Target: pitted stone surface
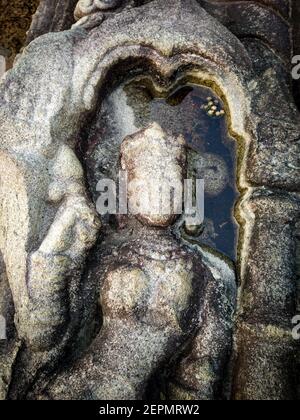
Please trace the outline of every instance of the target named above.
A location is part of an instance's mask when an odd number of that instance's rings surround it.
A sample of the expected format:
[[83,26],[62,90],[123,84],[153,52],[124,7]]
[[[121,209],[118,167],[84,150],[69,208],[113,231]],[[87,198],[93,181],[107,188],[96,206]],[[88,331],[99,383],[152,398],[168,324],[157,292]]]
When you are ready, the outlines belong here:
[[33,17],[31,25],[27,35],[27,44],[34,40],[36,38],[49,32],[56,32],[65,30],[70,29],[74,21],[74,9],[78,0],[40,0],[38,8],[34,16]]
[[[234,399],[295,399],[297,347],[291,340],[289,326],[296,309],[296,224],[299,219],[299,115],[289,88],[286,60],[292,48],[287,34],[288,18],[287,2],[273,1],[227,3],[190,0],[155,0],[140,7],[126,7],[64,32],[49,33],[29,44],[15,66],[0,83],[0,147],[1,179],[0,250],[2,255],[0,309],[8,316],[9,338],[0,354],[0,366],[4,373],[0,383],[1,398],[74,398],[83,399],[112,398],[143,398],[152,375],[162,363],[167,365],[176,348],[176,356],[165,388],[170,398],[216,399],[224,397],[224,378],[231,376],[233,387],[226,395]],[[189,73],[220,92],[225,101],[231,128],[241,145],[238,183],[244,195],[239,210],[241,229],[239,261],[241,284],[233,353],[231,343],[234,311],[236,303],[234,271],[226,259],[183,236],[178,226],[154,228],[131,217],[101,224],[86,188],[85,173],[76,154],[80,129],[102,103],[104,87],[109,84],[112,89],[138,69],[142,75],[149,72],[167,86],[173,78]],[[278,31],[267,39],[268,28],[263,23],[270,17]],[[61,367],[66,361],[66,349],[71,349],[68,368],[60,374]],[[131,362],[123,356],[123,348],[133,356]],[[228,358],[233,354],[233,368],[228,372]],[[182,352],[182,346],[188,337],[190,344]],[[224,6],[233,20],[228,23]],[[102,327],[101,305],[105,321]],[[176,274],[172,283],[169,272]],[[183,159],[178,166],[183,169]]]
[[[182,201],[183,193],[183,182],[186,171],[186,164],[185,141],[183,137],[175,138],[168,138],[162,130],[157,124],[153,124],[145,130],[145,131],[129,137],[122,143],[121,150],[121,164],[122,170],[128,174],[128,193],[131,199],[129,202],[130,211],[137,215],[140,221],[151,226],[167,226],[172,223],[177,216],[182,213],[183,209]],[[170,197],[173,191],[174,196],[173,205],[170,207]],[[150,143],[152,147],[150,153],[144,153],[148,149]]]
[[0,28],[1,28],[0,35],[0,55],[5,56],[7,66],[9,69],[12,65],[15,57],[20,51],[24,45],[26,40],[26,33],[30,26],[32,16],[35,12],[39,2],[39,0],[2,0],[1,3]]
[[289,21],[290,15],[290,7],[287,0],[281,3],[275,4],[271,2],[257,1],[246,1],[242,2],[233,0],[218,2],[220,1],[200,0],[200,2],[206,10],[214,16],[234,33],[242,41],[248,38],[255,38],[261,41],[271,49],[275,51],[281,59],[289,65],[291,56],[291,48],[290,25]]

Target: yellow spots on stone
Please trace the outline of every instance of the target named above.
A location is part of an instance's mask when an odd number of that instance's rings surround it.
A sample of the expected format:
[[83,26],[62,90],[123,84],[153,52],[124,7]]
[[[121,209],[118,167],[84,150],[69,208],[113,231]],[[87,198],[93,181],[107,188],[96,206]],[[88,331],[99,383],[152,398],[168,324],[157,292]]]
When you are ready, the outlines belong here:
[[213,381],[214,377],[214,372],[213,372],[210,364],[208,363],[203,365],[196,371],[195,375],[195,379],[199,382],[204,383],[209,383]]
[[159,279],[158,296],[173,308],[176,318],[188,307],[190,298],[193,292],[192,285],[192,274],[185,260],[176,260],[167,262],[166,263],[163,275],[161,277],[161,270],[157,270],[156,263],[152,269],[158,277]]
[[290,329],[286,329],[273,325],[269,324],[271,325],[260,324],[252,325],[248,323],[243,323],[243,330],[244,330],[248,331],[250,335],[253,335],[262,339],[268,338],[274,340],[286,340],[288,341],[293,340],[292,335],[292,333]]
[[102,295],[101,302],[104,311],[109,315],[113,314],[121,316],[125,314],[131,314],[134,309],[140,304],[142,303],[144,296],[147,293],[149,280],[145,273],[141,270],[137,268],[122,267],[113,271],[109,272],[105,283]]
[[225,115],[225,111],[223,108],[222,110],[218,100],[215,99],[215,101],[212,97],[208,97],[207,100],[207,104],[202,105],[202,109],[204,109],[209,116],[214,117],[221,117]]
[[270,325],[269,324],[266,328],[266,333],[271,337],[280,339],[289,338],[291,337],[291,331],[280,328],[276,326]]

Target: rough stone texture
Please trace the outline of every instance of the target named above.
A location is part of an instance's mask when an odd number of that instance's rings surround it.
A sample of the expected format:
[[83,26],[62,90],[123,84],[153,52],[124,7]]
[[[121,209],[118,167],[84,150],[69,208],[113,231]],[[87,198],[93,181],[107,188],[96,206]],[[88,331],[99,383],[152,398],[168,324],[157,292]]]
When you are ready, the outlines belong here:
[[84,17],[99,11],[103,11],[103,12],[112,10],[116,9],[121,6],[125,2],[122,0],[110,0],[106,1],[88,0],[80,0],[77,4],[75,10],[75,18],[78,20]]
[[249,38],[253,38],[259,40],[265,45],[272,50],[285,62],[287,66],[290,66],[291,52],[291,41],[290,30],[291,28],[289,20],[290,14],[290,2],[285,0],[276,2],[260,1],[251,1],[241,2],[236,0],[222,1],[200,0],[200,4],[209,12],[219,20],[235,34],[239,39],[243,40]]
[[[122,143],[121,152],[121,164],[122,170],[128,174],[128,193],[130,196],[129,207],[137,216],[140,221],[153,226],[161,227],[168,226],[174,219],[177,215],[182,213],[183,182],[186,169],[185,141],[183,137],[175,138],[167,138],[158,125],[154,124],[143,132],[129,138]],[[170,205],[170,195],[173,187],[174,191],[174,211]],[[151,144],[151,148],[149,151],[149,144]]]
[[[15,56],[25,44],[26,34],[30,24],[31,18],[39,4],[27,37],[27,43],[39,36],[54,31],[58,31],[69,29],[74,22],[74,9],[78,0],[71,0],[65,1],[57,0],[53,1],[43,0],[41,2],[37,1],[17,2],[19,1],[2,2],[2,7],[4,11],[1,14],[1,20],[0,53],[8,58],[8,65],[10,66]],[[121,1],[116,3],[116,0],[113,0],[111,5],[104,5],[99,2],[95,4],[91,1],[78,2],[77,10],[80,10],[79,15],[75,11],[75,16],[84,17],[92,11],[101,10],[101,9],[110,11],[112,7],[120,5]],[[294,54],[300,54],[300,49],[299,27],[298,23],[300,18],[299,5],[297,0],[293,0],[293,24]],[[290,13],[290,6],[288,1],[278,1],[261,1],[260,4],[265,7],[269,6],[283,18],[288,20]],[[266,39],[270,42],[268,28],[263,24],[261,26],[265,34]],[[298,104],[299,102],[299,82],[296,82],[295,93]],[[258,2],[250,2],[248,7],[255,8]],[[243,23],[242,28],[248,31],[251,26]],[[230,14],[226,13],[228,19],[233,23],[238,19],[229,18]],[[238,7],[233,5],[234,13],[238,13]],[[133,4],[140,4],[143,2],[134,0]],[[258,26],[258,19],[254,22]],[[256,31],[259,38],[259,31]],[[279,45],[276,41],[274,45]]]
[[[237,375],[233,384],[233,392],[235,399],[240,400],[297,400],[297,386],[299,382],[299,376],[296,368],[299,363],[296,356],[299,351],[299,344],[291,338],[290,330],[283,330],[275,327],[256,324],[254,327],[253,324],[241,323],[239,329],[236,339],[236,343],[240,349],[237,358],[235,362],[238,367]],[[268,363],[263,362],[268,359]]]
[[29,32],[27,38],[26,42],[29,43],[36,38],[40,36],[49,32],[56,32],[65,30],[70,29],[75,20],[74,17],[74,11],[77,1],[78,0],[40,0],[38,9],[33,17]]
[[[295,273],[296,251],[296,232],[295,225],[299,217],[299,202],[291,197],[279,193],[275,194],[257,191],[250,199],[246,207],[252,211],[255,219],[245,261],[246,265],[244,279],[243,292],[240,304],[237,339],[238,348],[236,365],[237,369],[237,377],[234,389],[235,399],[297,399],[297,354],[300,345],[290,336],[291,320],[296,313],[296,290]],[[272,365],[267,367],[263,360],[268,360]]]
[[26,37],[26,33],[28,30],[31,23],[31,19],[39,3],[39,0],[1,0],[0,7],[1,5],[0,24],[0,55],[3,55],[7,60],[8,68],[12,65],[14,58],[25,44]]
[[[144,226],[135,222],[131,214],[122,221],[122,228],[112,235],[106,237],[100,246],[96,265],[89,275],[89,283],[96,283],[100,293],[100,300],[103,317],[103,326],[100,333],[85,356],[64,372],[47,387],[43,397],[54,399],[140,399],[145,397],[149,382],[158,369],[169,361],[180,349],[189,336],[201,329],[201,339],[196,337],[191,349],[197,354],[198,362],[188,366],[193,375],[198,377],[200,364],[204,372],[208,370],[212,373],[207,379],[204,375],[200,385],[193,384],[199,398],[216,398],[222,395],[222,373],[228,362],[233,323],[232,317],[235,305],[235,283],[232,271],[227,278],[210,270],[209,265],[202,263],[201,253],[179,243],[172,235],[168,226],[172,224],[172,218],[163,220],[164,229],[156,230],[152,228],[158,224],[157,215],[154,220],[138,213],[137,218],[143,221]],[[181,140],[177,147],[178,151],[171,149],[171,140],[157,125],[124,140],[122,147],[123,169],[129,169],[139,177],[139,181],[146,181],[150,178],[145,166],[153,156],[153,150],[158,148],[160,152],[156,157],[162,176],[169,176],[170,167],[179,165],[180,160],[176,154],[183,154]],[[136,197],[139,190],[128,188],[129,200]],[[206,343],[205,351],[209,353],[209,361],[202,363],[207,357],[200,340]],[[163,152],[167,144],[171,154]],[[133,150],[140,146],[140,151],[135,155]],[[180,168],[179,179],[184,177]],[[153,180],[152,187],[159,184]],[[209,352],[213,348],[215,353]],[[158,140],[162,143],[159,147]]]
[[0,379],[0,398],[1,400],[5,399],[7,390],[11,379],[12,372],[11,368],[13,364],[19,347],[14,322],[14,305],[6,274],[5,266],[1,253],[0,255],[0,315],[4,318],[6,331],[5,330],[6,339],[5,341],[1,335],[0,344],[0,370],[1,374]]
[[[299,55],[300,57],[300,23],[299,25],[300,19],[300,4],[297,0],[293,0],[293,30],[294,50],[293,55]],[[300,78],[298,81],[294,81],[294,91],[297,104],[299,109],[300,109]]]
[[[292,50],[288,32],[289,1],[242,2],[215,2],[188,0],[155,0],[144,6],[117,10],[89,26],[85,20],[69,31],[45,35],[29,45],[12,71],[8,72],[0,86],[1,218],[0,247],[4,262],[4,292],[11,304],[1,310],[9,314],[16,311],[9,344],[11,357],[0,352],[0,365],[4,366],[7,379],[0,384],[2,398],[123,398],[144,396],[152,373],[161,364],[174,363],[166,387],[169,398],[215,399],[224,397],[224,380],[229,375],[232,386],[226,397],[234,399],[295,399],[299,343],[291,340],[290,323],[296,309],[296,223],[299,219],[299,146],[300,118],[291,94],[288,61]],[[130,218],[113,227],[105,219],[96,248],[90,251],[97,238],[100,226],[84,182],[84,173],[74,153],[82,122],[94,113],[103,100],[101,94],[105,85],[124,79],[136,71],[160,78],[167,87],[178,77],[189,74],[217,90],[225,100],[232,131],[241,144],[238,184],[244,194],[238,209],[241,226],[238,274],[241,281],[233,353],[230,342],[232,313],[234,306],[234,275],[230,265],[209,251],[192,243],[177,229],[165,228],[157,231]],[[190,317],[195,323],[187,326],[184,311],[200,314],[202,312],[198,330],[195,315]],[[132,365],[121,353],[121,346],[126,346],[136,363]],[[177,295],[170,277],[165,277],[169,270],[180,285]],[[102,329],[97,300],[100,292],[104,321]],[[192,289],[197,290],[195,304],[187,304]],[[47,381],[68,360],[69,368]],[[158,287],[165,284],[162,301],[156,299]],[[275,29],[268,38],[266,30],[270,18]],[[190,340],[190,347],[180,351],[186,335]],[[170,348],[176,346],[176,361],[170,358]],[[233,368],[228,371],[228,356],[231,352]],[[179,275],[172,264],[184,267]],[[196,330],[193,337],[189,328],[194,325]],[[110,352],[102,350],[106,341]]]

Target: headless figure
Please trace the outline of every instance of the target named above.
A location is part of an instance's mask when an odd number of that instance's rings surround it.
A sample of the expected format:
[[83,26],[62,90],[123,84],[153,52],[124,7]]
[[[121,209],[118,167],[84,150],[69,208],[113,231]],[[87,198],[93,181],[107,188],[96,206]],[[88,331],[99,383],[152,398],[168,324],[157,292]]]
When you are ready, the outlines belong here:
[[165,187],[182,188],[186,167],[186,152],[184,139],[168,135],[155,123],[146,129],[126,138],[121,145],[121,167],[128,175],[129,215],[118,217],[118,225],[114,232],[106,237],[101,244],[99,263],[88,275],[92,284],[96,278],[99,289],[99,300],[103,315],[103,325],[100,332],[84,355],[69,368],[57,376],[49,385],[42,398],[61,399],[137,400],[144,399],[150,380],[167,365],[172,365],[172,375],[169,379],[167,397],[171,399],[215,399],[221,396],[222,382],[231,346],[232,320],[235,303],[235,287],[234,276],[218,257],[204,252],[197,246],[190,246],[173,235],[173,226],[176,222],[179,203],[173,205],[169,213],[157,212],[157,203],[166,210],[171,196],[165,194]]

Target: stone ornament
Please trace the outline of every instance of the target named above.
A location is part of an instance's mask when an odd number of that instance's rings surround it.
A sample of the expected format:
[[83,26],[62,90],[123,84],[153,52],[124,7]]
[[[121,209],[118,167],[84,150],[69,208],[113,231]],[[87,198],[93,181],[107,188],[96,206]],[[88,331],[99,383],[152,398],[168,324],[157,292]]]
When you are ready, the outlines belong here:
[[96,10],[106,10],[113,9],[119,6],[122,2],[122,0],[80,0],[77,4],[75,11],[75,15],[76,14],[76,10],[81,10],[84,14],[88,14],[91,13]]
[[103,11],[112,10],[120,6],[122,2],[122,0],[107,0],[103,1],[99,0],[80,0],[77,4],[74,15],[77,20],[81,19],[83,17],[91,14],[97,11]]
[[80,0],[77,4],[75,10],[74,15],[76,22],[73,26],[75,28],[80,26],[88,30],[90,30],[97,26],[99,26],[105,18],[111,14],[122,10],[127,7],[134,7],[138,1],[134,0]]
[[[144,399],[152,374],[160,366],[170,369],[164,391],[169,399],[254,399],[288,400],[297,398],[299,345],[291,335],[291,322],[297,311],[297,224],[299,220],[299,114],[290,92],[288,58],[291,53],[288,2],[216,2],[189,0],[156,0],[114,13],[90,26],[78,26],[66,31],[46,34],[28,45],[12,70],[6,73],[0,84],[0,313],[6,320],[6,339],[0,348],[0,399],[69,399],[128,399]],[[168,218],[150,217],[143,212],[109,220],[98,216],[87,181],[84,153],[84,132],[88,132],[93,141],[101,143],[102,138],[93,138],[89,121],[104,104],[108,88],[114,93],[121,82],[138,75],[151,77],[167,88],[189,77],[211,87],[223,98],[230,129],[239,144],[237,182],[241,195],[237,212],[240,229],[238,261],[236,268],[214,249],[201,246],[184,233],[175,214]],[[127,105],[120,96],[118,102],[114,149],[103,146],[98,158],[109,167],[129,169],[131,179],[145,180],[150,191],[149,176],[172,174],[178,184],[184,179],[186,156],[184,141],[154,124],[141,130],[129,125],[130,115],[123,112]],[[97,122],[103,134],[108,126],[102,119]],[[134,188],[128,193],[138,201],[139,191]],[[267,37],[269,17],[274,28]],[[108,2],[98,2],[104,12]],[[147,165],[157,155],[155,166]],[[95,3],[83,2],[93,9]],[[105,162],[107,153],[114,157]]]

